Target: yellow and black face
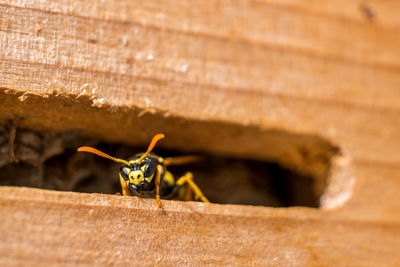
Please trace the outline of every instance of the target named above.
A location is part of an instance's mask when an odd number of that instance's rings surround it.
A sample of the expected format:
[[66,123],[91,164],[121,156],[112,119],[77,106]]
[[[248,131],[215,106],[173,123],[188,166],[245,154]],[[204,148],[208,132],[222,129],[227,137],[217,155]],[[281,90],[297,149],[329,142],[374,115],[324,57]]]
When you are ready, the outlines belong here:
[[151,190],[150,184],[151,185],[154,178],[157,163],[156,160],[150,157],[145,157],[139,164],[139,156],[135,159],[129,161],[129,166],[122,164],[120,170],[120,174],[122,178],[126,181],[128,186],[135,190]]
[[[120,170],[120,178],[126,182],[126,186],[132,190],[137,191],[152,191],[155,186],[153,179],[157,168],[157,164],[161,164],[160,158],[154,155],[150,154],[155,145],[159,140],[165,138],[164,134],[161,133],[154,136],[146,152],[136,155],[132,160],[128,161],[118,158],[113,157],[101,151],[91,147],[85,146],[77,148],[79,152],[87,152],[92,153],[97,155],[114,161],[122,164]],[[125,186],[121,179],[123,190],[125,190]]]

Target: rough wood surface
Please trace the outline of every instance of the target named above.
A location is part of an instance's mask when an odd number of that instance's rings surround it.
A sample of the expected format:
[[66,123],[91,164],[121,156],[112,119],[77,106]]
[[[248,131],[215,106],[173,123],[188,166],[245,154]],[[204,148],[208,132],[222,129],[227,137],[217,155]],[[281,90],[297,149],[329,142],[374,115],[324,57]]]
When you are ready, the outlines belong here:
[[[158,131],[166,132],[174,149],[198,150],[238,156],[272,160],[292,166],[307,166],[296,140],[311,140],[311,147],[331,146],[339,148],[343,156],[333,177],[348,173],[340,179],[354,179],[354,183],[347,184],[346,199],[328,211],[297,208],[275,209],[166,202],[166,212],[155,210],[150,200],[127,199],[110,196],[71,194],[22,189],[1,188],[1,252],[5,263],[23,264],[30,260],[40,263],[119,263],[138,262],[150,263],[293,264],[310,264],[399,265],[400,179],[400,65],[399,4],[394,1],[343,1],[332,3],[316,1],[180,1],[65,1],[0,1],[0,116],[2,120],[19,119],[20,125],[41,130],[77,130],[109,140],[134,144],[147,142],[148,136]],[[271,136],[286,136],[278,142],[271,142]]]
[[400,230],[399,223],[339,218],[332,213],[303,208],[292,208],[280,209],[225,205],[165,201],[165,210],[159,210],[153,200],[134,197],[126,198],[109,195],[67,193],[23,188],[19,189],[6,187],[0,189],[0,215],[3,219],[0,225],[0,263],[4,266],[15,264],[49,265],[54,263],[69,265],[129,265],[133,263],[151,265],[255,265],[259,266],[274,265],[372,265],[399,265],[398,249],[400,245]]

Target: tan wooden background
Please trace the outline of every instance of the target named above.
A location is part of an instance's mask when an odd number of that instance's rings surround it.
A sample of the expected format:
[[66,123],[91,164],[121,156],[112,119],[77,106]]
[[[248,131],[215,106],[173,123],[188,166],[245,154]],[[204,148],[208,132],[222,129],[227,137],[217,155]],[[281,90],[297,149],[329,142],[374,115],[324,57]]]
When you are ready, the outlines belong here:
[[[339,148],[343,155],[337,159],[330,177],[339,184],[331,187],[332,195],[324,209],[251,207],[196,203],[166,202],[164,211],[157,210],[152,200],[102,195],[67,193],[6,187],[0,188],[0,263],[4,265],[101,264],[196,265],[200,264],[287,265],[400,265],[400,49],[400,5],[395,1],[253,1],[130,1],[22,1],[0,1],[0,120],[19,119],[21,126],[39,130],[65,130],[74,129],[112,141],[143,145],[155,131],[164,131],[171,141],[165,147],[187,150],[202,150],[241,157],[272,160],[301,170],[314,172],[303,159],[287,159],[285,152],[297,147],[296,138],[318,138]],[[278,145],[271,144],[271,131],[295,137],[279,139]]]

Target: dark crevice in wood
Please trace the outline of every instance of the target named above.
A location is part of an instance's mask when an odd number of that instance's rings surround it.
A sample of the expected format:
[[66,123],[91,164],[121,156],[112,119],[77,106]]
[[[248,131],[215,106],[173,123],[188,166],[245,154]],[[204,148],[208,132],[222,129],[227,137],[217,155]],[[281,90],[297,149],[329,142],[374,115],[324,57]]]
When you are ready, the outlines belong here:
[[[25,186],[64,191],[92,192],[113,194],[120,191],[118,177],[119,165],[105,159],[84,153],[77,153],[76,148],[83,145],[94,146],[107,153],[122,158],[127,158],[146,149],[145,143],[143,147],[104,142],[99,139],[80,135],[72,130],[59,133],[49,132],[39,132],[26,129],[15,129],[14,122],[8,122],[0,127],[1,156],[0,167],[0,185]],[[330,162],[328,158],[339,152],[334,149],[325,155],[311,155],[311,147],[303,146],[298,147],[294,145],[292,149],[300,149],[299,154],[306,159],[313,156],[323,170],[301,170],[301,166],[297,166],[297,170],[273,161],[265,161],[207,153],[203,151],[190,153],[199,155],[204,159],[198,162],[182,166],[168,168],[172,173],[178,177],[188,171],[193,172],[197,183],[209,199],[214,203],[256,205],[278,207],[299,206],[318,207],[320,198],[326,187]],[[186,151],[156,148],[155,152],[163,157],[172,156],[187,155]],[[9,145],[10,132],[14,129],[16,134],[13,146]],[[12,152],[15,156],[16,162],[11,159]],[[321,161],[321,156],[326,156],[326,160]],[[308,165],[310,159],[302,161]],[[325,162],[326,166],[322,166],[320,162]],[[322,177],[315,177],[318,172]],[[290,143],[290,137],[286,141]]]

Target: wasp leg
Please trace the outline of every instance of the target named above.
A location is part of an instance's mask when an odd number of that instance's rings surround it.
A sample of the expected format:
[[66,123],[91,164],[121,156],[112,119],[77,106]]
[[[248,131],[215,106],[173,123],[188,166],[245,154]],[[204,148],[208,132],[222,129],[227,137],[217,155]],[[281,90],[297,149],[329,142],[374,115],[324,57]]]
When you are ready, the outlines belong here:
[[190,187],[189,183],[187,183],[185,191],[185,194],[183,199],[185,200],[183,201],[190,201],[192,200],[193,190],[191,186]]
[[187,172],[187,173],[176,181],[176,184],[180,186],[184,185],[186,183],[189,185],[194,192],[196,197],[198,197],[201,201],[205,202],[209,202],[209,201],[204,195],[201,191],[199,187],[193,182],[193,175],[191,172]]
[[122,195],[125,196],[131,196],[131,194],[127,185],[126,181],[120,176],[120,181],[122,189]]
[[163,173],[163,169],[162,165],[157,165],[157,171],[155,175],[155,179],[156,195],[156,202],[157,204],[161,209],[162,205],[160,198],[160,192],[159,187],[160,189],[161,174]]
[[179,165],[191,163],[202,160],[202,158],[198,156],[190,156],[191,155],[187,156],[171,157],[170,157],[163,159],[164,165],[166,166],[175,165]]

